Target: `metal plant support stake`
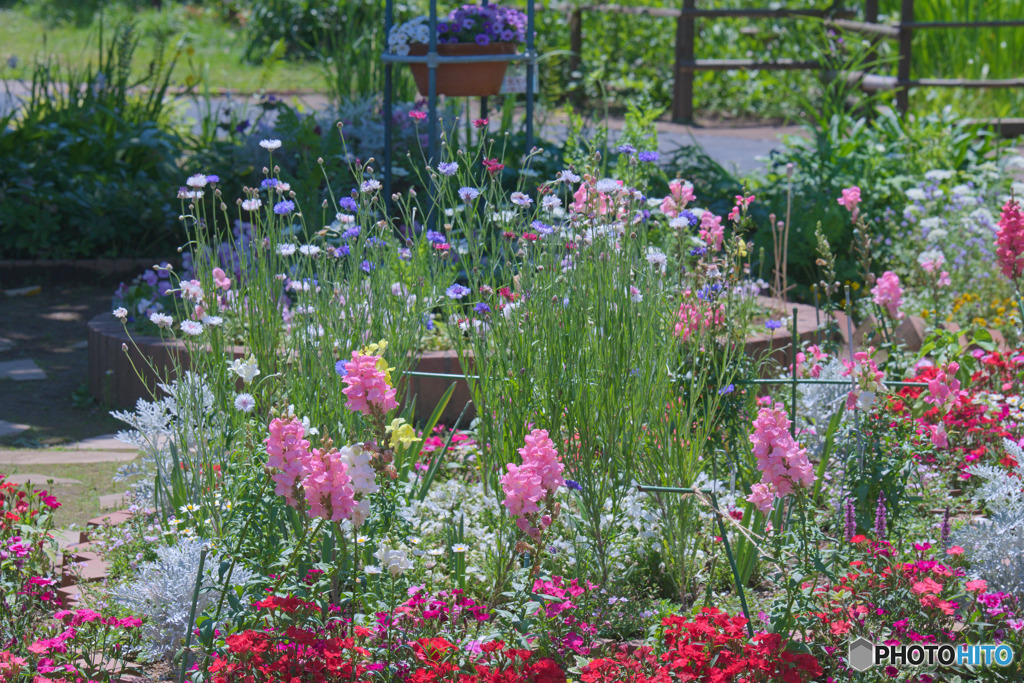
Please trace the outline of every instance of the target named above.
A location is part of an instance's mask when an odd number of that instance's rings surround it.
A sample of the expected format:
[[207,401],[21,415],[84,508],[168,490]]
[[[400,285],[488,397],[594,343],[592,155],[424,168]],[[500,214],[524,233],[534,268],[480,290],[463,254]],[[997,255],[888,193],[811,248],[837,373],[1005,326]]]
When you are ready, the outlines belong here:
[[[384,66],[384,156],[383,163],[385,200],[391,202],[392,188],[394,83],[393,72],[394,64],[424,63],[428,70],[428,164],[434,165],[440,161],[440,147],[441,143],[438,117],[437,68],[442,64],[505,61],[525,62],[526,66],[525,115],[525,152],[529,153],[533,146],[533,119],[535,99],[534,78],[536,71],[537,54],[535,48],[535,0],[526,0],[527,28],[524,54],[463,56],[440,56],[437,52],[437,27],[438,21],[437,0],[429,0],[429,40],[428,51],[425,56],[401,55],[384,52],[381,56]],[[394,24],[394,0],[385,0],[385,37],[389,35]],[[437,219],[434,210],[434,188],[431,184],[429,199],[431,208],[427,217]],[[481,97],[481,114],[486,117],[488,109],[487,97]],[[483,0],[482,5],[487,6],[490,0]]]

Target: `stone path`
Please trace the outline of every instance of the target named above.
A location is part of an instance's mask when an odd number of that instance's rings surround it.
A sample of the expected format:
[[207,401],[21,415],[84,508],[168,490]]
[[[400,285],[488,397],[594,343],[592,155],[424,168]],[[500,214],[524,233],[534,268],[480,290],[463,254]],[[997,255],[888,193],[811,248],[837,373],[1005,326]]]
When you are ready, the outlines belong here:
[[10,379],[16,381],[46,380],[46,373],[31,359],[20,359],[20,360],[0,362],[0,380],[5,379]]
[[[0,465],[30,466],[34,464],[82,464],[106,462],[127,462],[135,459],[139,453],[135,448],[119,441],[112,435],[103,435],[83,440],[57,449],[0,449]],[[30,476],[25,474],[15,476]]]

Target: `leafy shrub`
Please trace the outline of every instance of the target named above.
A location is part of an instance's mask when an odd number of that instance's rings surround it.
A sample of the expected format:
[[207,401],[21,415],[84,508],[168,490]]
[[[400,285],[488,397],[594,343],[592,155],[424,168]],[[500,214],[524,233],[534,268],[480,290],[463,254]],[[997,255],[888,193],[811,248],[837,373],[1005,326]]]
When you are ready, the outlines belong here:
[[20,109],[0,118],[0,252],[12,258],[48,258],[149,256],[172,247],[177,236],[177,212],[165,192],[179,181],[176,163],[180,139],[168,123],[164,98],[175,59],[168,60],[160,43],[144,77],[135,80],[131,74],[138,38],[132,24],[121,24],[107,44],[100,29],[99,63],[79,68],[50,61],[36,63],[29,92]]

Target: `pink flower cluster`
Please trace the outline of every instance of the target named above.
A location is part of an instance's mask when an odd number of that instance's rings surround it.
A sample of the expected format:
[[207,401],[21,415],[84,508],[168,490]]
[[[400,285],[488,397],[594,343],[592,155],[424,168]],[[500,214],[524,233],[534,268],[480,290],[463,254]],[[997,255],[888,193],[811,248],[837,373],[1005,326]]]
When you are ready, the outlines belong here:
[[852,219],[856,221],[858,217],[859,213],[858,205],[861,201],[861,190],[857,185],[841,190],[841,197],[837,199],[837,203],[841,206],[845,207],[851,214]]
[[872,356],[875,351],[874,347],[869,347],[868,350],[855,353],[853,361],[845,359],[842,361],[846,369],[841,375],[845,377],[851,377],[855,383],[855,388],[849,392],[846,405],[848,410],[852,410],[856,407],[867,408],[874,402],[875,392],[884,389],[884,372],[880,371]]
[[962,390],[960,382],[955,377],[960,365],[956,362],[950,362],[945,368],[941,368],[934,379],[928,380],[929,394],[923,398],[924,402],[934,405],[945,411],[956,407],[962,397],[967,397],[967,392]]
[[722,224],[722,218],[709,211],[705,211],[700,218],[700,224],[698,234],[699,238],[707,244],[709,248],[713,248],[716,251],[720,251],[722,247],[724,236],[724,227]]
[[369,495],[379,490],[368,454],[360,447],[347,447],[340,451],[336,449],[310,449],[310,443],[304,438],[304,426],[294,417],[287,421],[276,417],[269,425],[270,436],[264,441],[268,457],[268,467],[278,471],[271,476],[276,484],[275,494],[284,496],[289,505],[298,509],[300,493],[308,507],[309,516],[338,521],[349,519],[358,528],[369,515]]
[[681,303],[678,315],[679,319],[675,326],[675,335],[682,338],[685,343],[694,334],[703,329],[724,325],[724,310],[722,305],[708,304],[699,300],[691,301],[691,292],[687,289],[683,294],[685,300]]
[[1024,216],[1017,201],[1011,198],[1003,207],[998,226],[997,238],[995,244],[997,248],[997,257],[1003,274],[1008,278],[1017,282],[1024,274]]
[[891,271],[886,271],[871,290],[873,300],[877,305],[885,307],[889,316],[896,320],[904,318],[905,314],[899,311],[903,292],[898,275]]
[[554,494],[565,482],[562,476],[564,465],[560,462],[558,453],[546,430],[535,429],[525,437],[526,446],[518,450],[523,460],[521,465],[507,464],[507,473],[500,478],[502,488],[506,495],[504,504],[516,521],[517,526],[531,538],[538,539],[552,521],[550,515],[537,515],[541,511],[540,504]]
[[935,281],[938,287],[945,287],[951,284],[950,273],[941,269],[945,262],[945,257],[940,253],[936,253],[933,258],[919,262],[923,270],[930,275],[934,275],[939,273]]
[[692,183],[676,179],[669,183],[669,195],[663,199],[660,207],[662,212],[669,218],[675,218],[685,208],[687,204],[695,199]]
[[806,351],[811,354],[811,362],[808,368],[804,366],[808,359],[807,354],[802,351],[796,353],[796,365],[795,370],[796,374],[802,377],[818,378],[822,370],[821,362],[827,359],[829,355],[822,351],[818,345],[809,345]]
[[775,498],[791,494],[796,486],[806,487],[812,485],[816,478],[806,452],[793,438],[789,431],[790,421],[783,405],[779,403],[771,407],[761,407],[753,424],[754,430],[749,437],[759,469],[762,473],[762,481],[752,486],[752,494],[746,499],[767,515],[772,509]]
[[218,267],[213,269],[212,274],[215,285],[222,290],[227,291],[231,289],[231,280],[226,275],[225,271]]
[[391,386],[387,364],[381,356],[365,355],[353,350],[352,360],[346,363],[343,380],[348,386],[342,391],[348,399],[346,407],[370,416],[376,408],[383,414],[397,407],[396,390]]
[[754,195],[744,197],[738,194],[735,198],[735,206],[728,215],[728,219],[732,221],[737,221],[743,213],[756,198]]

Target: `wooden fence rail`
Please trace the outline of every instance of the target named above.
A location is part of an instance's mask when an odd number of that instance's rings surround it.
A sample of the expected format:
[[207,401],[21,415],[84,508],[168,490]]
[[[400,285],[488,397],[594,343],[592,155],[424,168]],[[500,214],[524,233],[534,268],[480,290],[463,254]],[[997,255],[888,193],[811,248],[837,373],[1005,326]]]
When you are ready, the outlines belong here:
[[[878,24],[878,0],[864,0],[864,21],[853,20],[854,13],[843,9],[839,1],[825,9],[778,9],[756,8],[732,9],[697,9],[695,0],[682,0],[682,8],[629,6],[613,4],[571,5],[550,5],[548,9],[569,12],[570,50],[570,72],[579,70],[583,40],[583,14],[587,12],[670,18],[676,19],[672,120],[679,122],[692,122],[694,114],[694,75],[700,71],[743,70],[817,70],[823,67],[818,61],[789,59],[700,59],[696,57],[696,19],[749,18],[820,18],[829,26],[870,36],[875,39],[895,40],[898,44],[897,75],[847,74],[867,90],[895,90],[897,110],[905,114],[909,108],[909,87],[996,88],[1024,88],[1024,78],[994,79],[930,78],[911,78],[914,30],[1024,27],[1024,20],[974,21],[914,21],[914,0],[901,0],[900,22],[893,24]],[[1024,118],[1000,121],[1001,132],[1010,135],[1024,134]]]

